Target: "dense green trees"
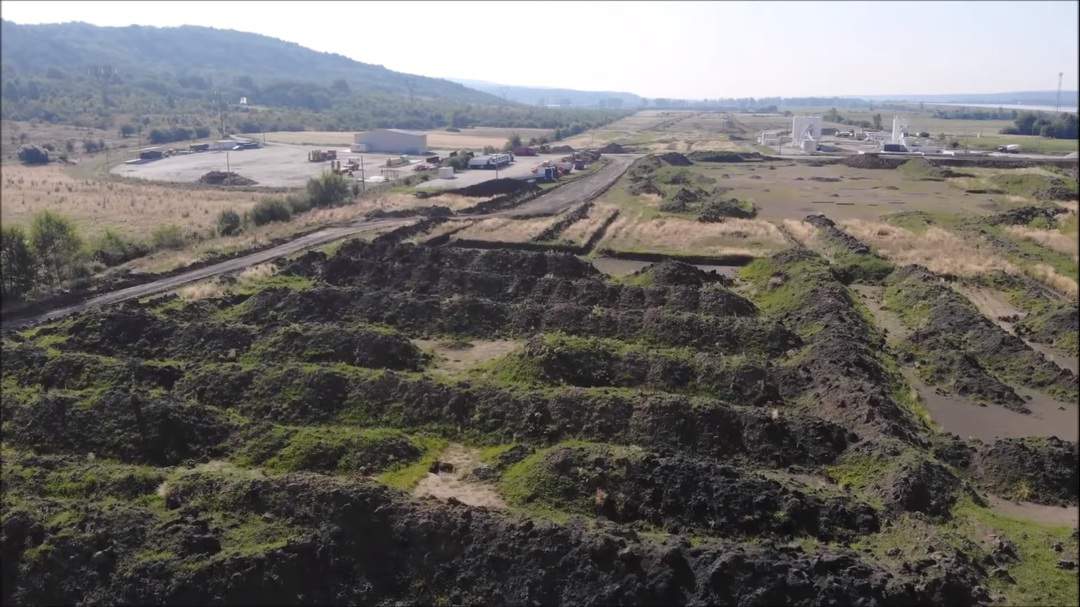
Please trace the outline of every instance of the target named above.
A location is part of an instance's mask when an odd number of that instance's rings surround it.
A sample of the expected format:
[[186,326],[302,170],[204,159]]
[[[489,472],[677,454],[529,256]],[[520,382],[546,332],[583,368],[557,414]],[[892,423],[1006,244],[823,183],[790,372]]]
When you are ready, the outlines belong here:
[[20,226],[4,226],[0,231],[0,281],[4,300],[14,299],[19,300],[34,287],[36,265],[25,234]]
[[1006,127],[1000,131],[1005,134],[1037,135],[1050,138],[1069,139],[1078,139],[1078,119],[1076,114],[1060,112],[1053,116],[1040,112],[1024,112],[1018,114],[1015,118],[1013,127]]
[[342,175],[326,172],[319,177],[310,179],[306,186],[309,199],[312,206],[319,207],[335,206],[344,202],[351,197],[351,190],[348,182]]
[[46,210],[38,213],[32,221],[29,237],[29,244],[38,263],[38,272],[41,279],[48,284],[58,287],[67,279],[74,275],[82,243],[73,223],[65,217]]

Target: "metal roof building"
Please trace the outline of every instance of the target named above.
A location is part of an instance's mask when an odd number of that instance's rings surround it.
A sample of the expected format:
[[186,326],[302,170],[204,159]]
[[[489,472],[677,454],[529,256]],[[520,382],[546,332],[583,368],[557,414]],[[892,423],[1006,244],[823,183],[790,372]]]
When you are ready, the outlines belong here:
[[400,154],[421,154],[427,151],[426,133],[395,129],[378,129],[355,134],[354,138],[353,151],[364,152]]

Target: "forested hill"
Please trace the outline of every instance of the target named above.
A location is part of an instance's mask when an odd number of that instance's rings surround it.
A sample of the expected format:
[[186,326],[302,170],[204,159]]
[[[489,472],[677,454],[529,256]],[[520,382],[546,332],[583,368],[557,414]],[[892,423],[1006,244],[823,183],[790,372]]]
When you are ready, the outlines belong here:
[[144,126],[181,123],[184,127],[215,125],[222,109],[227,109],[233,122],[226,127],[232,131],[319,129],[356,129],[380,127],[423,128],[476,125],[568,127],[575,123],[591,124],[604,119],[598,112],[561,113],[525,107],[447,80],[401,73],[261,35],[201,27],[100,27],[81,23],[23,25],[3,20],[0,35],[4,119],[45,121],[112,129],[131,119]]
[[195,26],[164,28],[139,26],[119,27],[99,27],[83,23],[20,25],[4,20],[0,40],[3,64],[19,71],[42,72],[52,69],[77,72],[106,67],[116,71],[120,77],[153,74],[172,76],[189,84],[211,86],[234,84],[234,79],[246,77],[256,81],[300,81],[328,85],[341,80],[357,93],[386,93],[471,103],[502,104],[501,99],[450,81],[395,72],[380,66],[362,63],[340,55],[315,51],[296,44],[257,34]]

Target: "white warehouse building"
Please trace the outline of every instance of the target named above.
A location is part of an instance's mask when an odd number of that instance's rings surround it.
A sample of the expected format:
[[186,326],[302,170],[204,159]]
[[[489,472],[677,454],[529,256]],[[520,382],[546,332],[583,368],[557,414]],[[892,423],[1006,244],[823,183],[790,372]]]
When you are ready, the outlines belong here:
[[427,152],[426,133],[395,129],[378,129],[355,134],[353,144],[351,148],[353,152],[363,152],[418,155]]

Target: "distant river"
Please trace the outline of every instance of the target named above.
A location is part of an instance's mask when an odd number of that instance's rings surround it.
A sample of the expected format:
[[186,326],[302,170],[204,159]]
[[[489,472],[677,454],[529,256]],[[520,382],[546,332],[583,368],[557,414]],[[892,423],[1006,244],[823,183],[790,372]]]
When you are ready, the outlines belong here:
[[1076,113],[1077,107],[1065,107],[1060,110],[1056,110],[1053,106],[1035,105],[1007,104],[990,104],[968,103],[926,103],[926,105],[963,107],[986,108],[996,109],[998,108],[1019,110],[1042,111],[1052,112],[1056,111]]

